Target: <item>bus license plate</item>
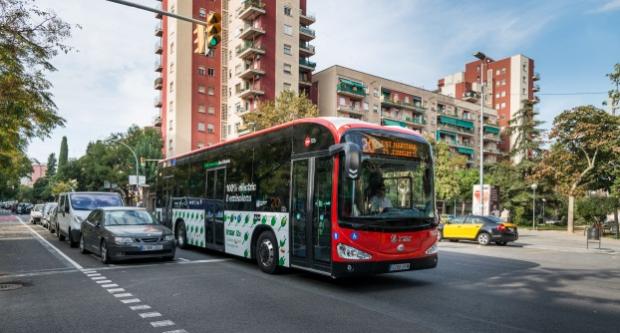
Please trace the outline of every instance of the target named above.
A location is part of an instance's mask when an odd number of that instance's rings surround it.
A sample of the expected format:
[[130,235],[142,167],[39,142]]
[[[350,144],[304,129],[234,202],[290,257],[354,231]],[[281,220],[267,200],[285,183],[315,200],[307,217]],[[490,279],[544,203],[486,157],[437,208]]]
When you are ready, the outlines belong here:
[[411,264],[409,263],[402,263],[400,264],[391,264],[389,267],[389,271],[393,272],[395,271],[399,271],[408,270],[411,268]]
[[161,250],[163,249],[163,245],[142,245],[141,248],[141,250],[146,251],[154,251]]

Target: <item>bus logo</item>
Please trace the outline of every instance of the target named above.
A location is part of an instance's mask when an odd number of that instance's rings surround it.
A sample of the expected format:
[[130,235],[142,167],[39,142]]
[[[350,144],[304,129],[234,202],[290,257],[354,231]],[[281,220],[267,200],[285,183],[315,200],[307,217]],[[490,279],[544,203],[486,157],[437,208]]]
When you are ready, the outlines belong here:
[[392,243],[396,243],[398,239],[397,235],[396,234],[392,234],[391,237],[391,241]]

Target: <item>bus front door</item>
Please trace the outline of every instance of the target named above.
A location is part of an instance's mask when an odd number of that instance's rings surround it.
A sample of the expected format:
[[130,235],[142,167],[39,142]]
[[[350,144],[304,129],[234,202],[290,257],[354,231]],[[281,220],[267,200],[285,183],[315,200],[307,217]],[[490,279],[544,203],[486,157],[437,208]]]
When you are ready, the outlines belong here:
[[306,268],[329,272],[331,268],[331,234],[332,180],[333,166],[332,157],[315,157],[293,160],[291,179],[292,188],[291,205],[291,219],[292,223],[291,234],[291,263],[293,267]]
[[224,200],[225,192],[226,170],[225,168],[220,168],[216,169],[211,169],[206,171],[206,199],[207,197],[205,208],[205,243],[207,248],[223,251],[224,247]]

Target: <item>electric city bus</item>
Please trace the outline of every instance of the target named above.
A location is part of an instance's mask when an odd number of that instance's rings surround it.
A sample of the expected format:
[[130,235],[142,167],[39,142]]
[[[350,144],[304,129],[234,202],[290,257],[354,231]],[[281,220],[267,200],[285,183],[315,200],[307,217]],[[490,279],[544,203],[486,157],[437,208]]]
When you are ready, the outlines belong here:
[[179,247],[193,246],[211,249],[255,260],[263,272],[272,273],[284,266],[335,277],[435,268],[437,264],[437,216],[435,211],[433,161],[430,144],[414,131],[404,128],[378,125],[348,118],[325,117],[304,119],[291,122],[165,160],[160,163],[157,176],[155,207],[161,222],[172,228]]

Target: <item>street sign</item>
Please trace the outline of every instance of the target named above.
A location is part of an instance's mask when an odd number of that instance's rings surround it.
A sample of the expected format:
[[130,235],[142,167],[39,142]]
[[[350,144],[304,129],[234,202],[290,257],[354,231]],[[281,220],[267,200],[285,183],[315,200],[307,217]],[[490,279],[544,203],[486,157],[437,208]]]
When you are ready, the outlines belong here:
[[146,183],[145,178],[145,176],[139,176],[138,183],[136,180],[136,176],[134,175],[129,175],[128,179],[129,185],[142,185]]

